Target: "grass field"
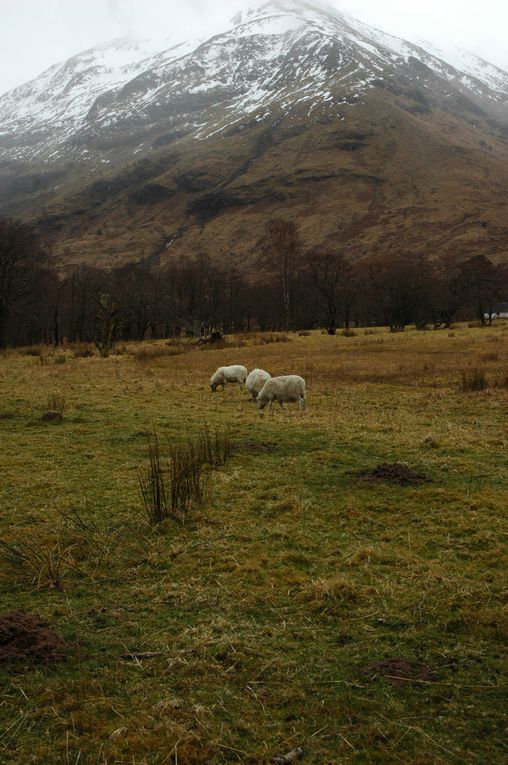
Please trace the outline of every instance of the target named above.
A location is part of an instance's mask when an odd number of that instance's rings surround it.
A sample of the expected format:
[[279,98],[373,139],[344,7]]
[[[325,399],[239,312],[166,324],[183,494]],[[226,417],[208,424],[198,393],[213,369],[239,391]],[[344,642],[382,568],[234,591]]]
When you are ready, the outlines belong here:
[[[504,525],[508,494],[508,326],[391,335],[385,330],[358,330],[356,337],[290,336],[288,342],[263,342],[261,336],[237,341],[222,350],[191,350],[162,343],[125,347],[108,359],[80,357],[75,350],[7,352],[0,357],[1,537],[14,545],[33,538],[60,566],[61,587],[54,587],[47,565],[34,572],[1,558],[0,614],[21,607],[45,617],[69,645],[68,660],[55,666],[0,664],[0,762],[5,763],[208,765],[231,762],[264,763],[301,745],[309,765],[500,763],[507,761],[503,676],[506,529]],[[229,429],[241,445],[226,466],[213,471],[208,501],[182,525],[169,520],[155,528],[148,524],[139,491],[138,472],[146,460],[146,435],[155,429],[163,446],[196,434],[205,426]],[[300,373],[307,381],[307,411],[292,406],[261,414],[243,389],[233,386],[213,395],[208,386],[209,375],[224,362],[264,367],[273,374]],[[359,480],[358,474],[385,462],[404,462],[433,480],[415,487]],[[477,393],[462,390],[462,370],[484,369],[488,388]],[[63,409],[63,422],[42,420],[51,395]],[[153,658],[126,660],[124,654],[154,652]]]

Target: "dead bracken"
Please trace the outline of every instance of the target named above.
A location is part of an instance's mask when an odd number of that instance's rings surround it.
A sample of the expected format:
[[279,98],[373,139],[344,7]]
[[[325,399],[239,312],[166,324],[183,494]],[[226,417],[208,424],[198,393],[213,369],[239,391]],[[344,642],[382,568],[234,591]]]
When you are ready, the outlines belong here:
[[67,647],[62,638],[54,632],[49,623],[39,616],[21,609],[0,615],[0,663],[11,662],[28,661],[37,664],[46,664],[58,662],[65,660]]
[[367,481],[386,481],[403,486],[412,485],[416,485],[433,481],[430,477],[423,473],[416,472],[411,469],[404,463],[384,463],[371,470],[360,473],[360,480]]

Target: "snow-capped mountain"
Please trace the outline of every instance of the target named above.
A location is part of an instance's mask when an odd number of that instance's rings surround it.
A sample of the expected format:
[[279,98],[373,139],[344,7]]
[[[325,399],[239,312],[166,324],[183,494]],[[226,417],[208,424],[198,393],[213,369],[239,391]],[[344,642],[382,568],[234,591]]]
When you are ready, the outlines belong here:
[[421,86],[420,100],[428,95],[456,100],[458,93],[492,116],[508,118],[508,74],[474,56],[460,51],[429,49],[396,38],[343,15],[326,5],[302,0],[272,0],[234,17],[230,28],[208,40],[179,42],[172,40],[161,42],[122,40],[84,52],[59,65],[55,65],[37,79],[0,97],[0,159],[41,160],[84,159],[91,154],[94,160],[107,158],[107,152],[126,139],[133,149],[143,150],[145,138],[168,126],[203,139],[252,115],[261,120],[266,115],[305,111],[316,116],[331,109],[342,115],[341,107],[360,99],[370,89],[393,85],[394,78]]
[[66,262],[120,263],[127,259],[148,259],[206,251],[215,256],[235,251],[238,263],[253,263],[268,218],[280,214],[298,221],[307,245],[340,246],[360,255],[386,248],[430,249],[437,254],[470,252],[508,258],[508,187],[508,73],[464,51],[401,40],[343,14],[316,0],[269,0],[237,15],[223,31],[205,40],[120,40],[85,52],[49,69],[40,77],[0,97],[0,214],[20,215],[35,222]]

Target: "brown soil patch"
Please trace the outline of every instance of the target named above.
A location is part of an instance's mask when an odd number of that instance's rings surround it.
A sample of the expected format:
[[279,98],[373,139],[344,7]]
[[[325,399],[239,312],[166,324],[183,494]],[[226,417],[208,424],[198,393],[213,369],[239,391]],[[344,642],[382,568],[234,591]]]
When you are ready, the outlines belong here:
[[44,664],[62,661],[66,658],[66,645],[62,638],[54,632],[48,622],[36,615],[23,610],[18,610],[0,615],[0,662],[15,661],[29,661]]
[[0,420],[10,420],[14,419],[15,415],[12,413],[0,413]]
[[49,422],[60,423],[63,421],[63,416],[60,412],[52,411],[48,411],[41,417],[41,421],[45,422]]
[[410,662],[400,658],[391,658],[373,662],[361,668],[361,672],[371,683],[382,677],[395,687],[399,687],[415,681],[431,682],[434,678],[434,674],[428,665],[415,662]]
[[250,451],[265,453],[271,453],[276,451],[277,447],[275,444],[267,442],[259,442],[247,440],[243,441],[235,442],[234,446],[235,450]]
[[360,479],[364,481],[386,481],[398,484],[403,486],[410,485],[417,485],[433,480],[425,474],[416,472],[412,470],[404,463],[396,463],[392,464],[384,463],[371,470],[360,473]]

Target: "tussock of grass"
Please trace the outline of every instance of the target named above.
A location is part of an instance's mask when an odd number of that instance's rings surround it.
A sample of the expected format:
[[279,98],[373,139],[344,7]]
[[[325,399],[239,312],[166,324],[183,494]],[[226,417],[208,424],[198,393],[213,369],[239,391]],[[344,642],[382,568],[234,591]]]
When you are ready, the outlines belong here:
[[181,344],[170,344],[161,345],[161,344],[141,346],[132,349],[131,354],[137,364],[142,366],[151,364],[169,357],[185,354],[187,349],[183,343]]
[[462,375],[462,390],[466,392],[476,392],[485,390],[488,386],[486,375],[484,370],[477,367],[472,368],[474,369],[467,370],[463,370]]
[[91,344],[83,343],[73,345],[72,349],[72,353],[74,358],[92,358],[95,354],[95,349]]
[[63,584],[65,573],[73,564],[71,557],[71,547],[63,547],[59,540],[49,543],[33,535],[25,534],[24,536],[8,541],[0,538],[0,560],[7,564],[11,571],[25,578],[31,584],[38,588],[47,587],[63,590]]
[[263,335],[261,338],[261,342],[264,344],[283,343],[287,343],[291,339],[288,334],[284,333],[274,333],[267,335]]
[[310,582],[298,595],[298,599],[308,603],[315,608],[321,608],[327,606],[329,601],[340,602],[356,602],[360,599],[358,593],[351,583],[340,578],[326,579]]
[[66,406],[66,397],[61,394],[52,393],[48,396],[46,406],[46,412],[54,412],[62,416],[65,410]]

